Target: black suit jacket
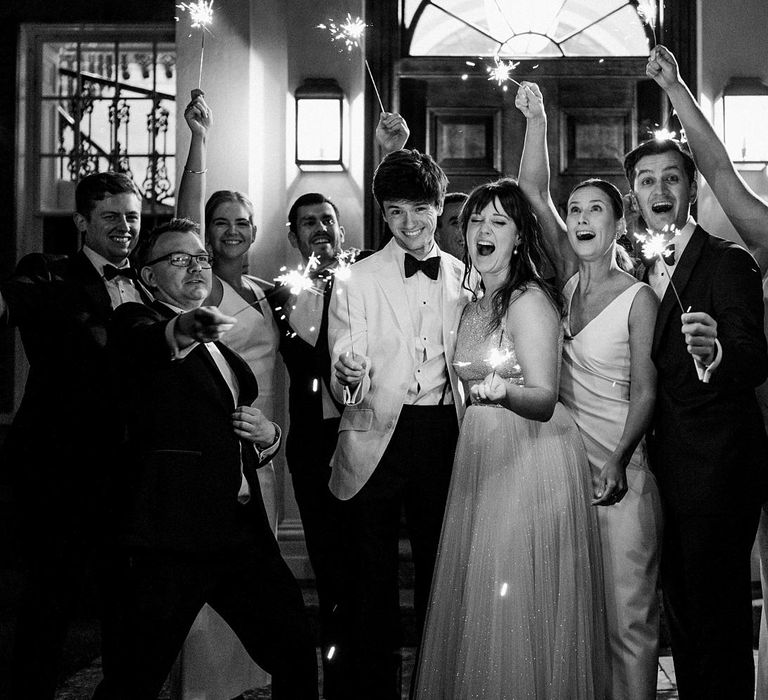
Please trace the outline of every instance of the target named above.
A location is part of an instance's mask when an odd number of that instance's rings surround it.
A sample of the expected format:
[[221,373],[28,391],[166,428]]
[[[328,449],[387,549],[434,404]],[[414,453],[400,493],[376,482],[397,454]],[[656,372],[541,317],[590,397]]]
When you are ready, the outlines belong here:
[[[280,352],[289,374],[289,406],[290,426],[286,442],[286,455],[288,466],[292,472],[313,466],[318,444],[322,444],[321,435],[324,428],[322,397],[320,383],[324,384],[329,394],[331,363],[327,339],[328,309],[333,287],[332,277],[325,288],[320,330],[316,346],[311,345],[295,334],[288,322],[284,309],[290,298],[290,290],[286,287],[277,288],[270,301],[280,333]],[[334,400],[340,415],[344,408]]]
[[107,324],[112,312],[109,297],[102,278],[82,251],[72,257],[31,254],[20,260],[14,275],[0,285],[8,310],[5,321],[19,329],[30,367],[22,401],[0,459],[23,504],[28,502],[36,513],[45,512],[53,519],[61,519],[61,526],[79,515],[85,520],[100,496],[110,461],[123,431],[113,410],[115,395],[108,380]]
[[717,335],[723,349],[722,361],[707,384],[700,382],[681,333],[680,309],[671,287],[666,292],[658,312],[651,355],[658,369],[658,390],[651,436],[651,464],[660,482],[661,492],[666,504],[679,512],[691,514],[734,513],[746,505],[761,503],[768,497],[768,443],[753,389],[768,376],[768,359],[763,324],[763,302],[760,270],[752,256],[740,246],[716,237],[697,227],[676,268],[672,280],[685,308],[708,313],[717,323]]
[[[172,360],[165,335],[168,320],[176,314],[166,306],[156,301],[151,308],[140,304],[123,304],[114,314],[111,339],[117,371],[122,380],[127,429],[123,463],[127,542],[129,546],[190,552],[211,552],[225,550],[255,542],[274,542],[260,494],[256,470],[259,465],[253,445],[238,439],[233,430],[232,415],[236,405],[250,405],[258,394],[257,380],[242,357],[221,343],[215,343],[238,379],[239,393],[237,404],[207,349],[200,344],[182,359]],[[238,504],[237,497],[241,482],[240,457],[252,493],[248,505]]]
[[[317,344],[312,346],[297,335],[289,323],[285,311],[290,298],[290,287],[277,287],[269,299],[280,333],[280,352],[289,374],[289,405],[290,427],[286,442],[286,455],[288,466],[291,472],[305,468],[316,468],[319,445],[324,444],[322,435],[328,428],[323,421],[323,406],[320,382],[324,384],[328,394],[335,404],[340,416],[345,407],[335,399],[330,389],[330,377],[332,365],[328,343],[328,311],[335,278],[331,276],[325,288],[320,328]],[[358,253],[355,260],[362,260],[374,251],[364,250]]]

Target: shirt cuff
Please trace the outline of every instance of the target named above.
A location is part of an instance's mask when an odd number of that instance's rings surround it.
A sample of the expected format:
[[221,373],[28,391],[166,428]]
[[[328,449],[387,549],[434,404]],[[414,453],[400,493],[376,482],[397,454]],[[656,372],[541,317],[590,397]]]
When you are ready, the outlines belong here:
[[699,380],[708,384],[712,375],[719,365],[722,359],[723,352],[722,347],[718,339],[715,337],[715,345],[716,349],[714,361],[707,366],[694,357],[695,365]]
[[183,359],[187,356],[199,345],[199,341],[193,341],[192,344],[181,350],[176,340],[175,332],[178,316],[176,316],[166,325],[165,332],[166,341],[171,352],[171,360],[179,360]]
[[254,443],[254,448],[260,465],[270,460],[276,454],[279,449],[282,435],[280,426],[273,422],[273,425],[275,429],[275,438],[272,444],[266,447],[260,448]]

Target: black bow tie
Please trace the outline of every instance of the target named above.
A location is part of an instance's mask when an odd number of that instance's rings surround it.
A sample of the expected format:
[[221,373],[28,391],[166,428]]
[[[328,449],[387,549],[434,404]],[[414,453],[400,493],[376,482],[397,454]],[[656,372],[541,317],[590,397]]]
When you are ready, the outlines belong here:
[[440,257],[436,256],[422,260],[417,259],[411,255],[406,253],[404,260],[404,269],[406,277],[410,277],[420,270],[426,275],[433,280],[437,280],[439,271],[440,261]]
[[[663,260],[665,264],[671,266],[675,264],[675,244],[671,242],[664,250],[662,254]],[[642,256],[644,264],[649,267],[653,267],[658,259],[658,255],[654,255],[650,257]]]
[[122,276],[135,282],[139,279],[136,272],[132,267],[125,267],[119,268],[107,263],[103,269],[103,275],[106,280],[111,280],[118,276]]

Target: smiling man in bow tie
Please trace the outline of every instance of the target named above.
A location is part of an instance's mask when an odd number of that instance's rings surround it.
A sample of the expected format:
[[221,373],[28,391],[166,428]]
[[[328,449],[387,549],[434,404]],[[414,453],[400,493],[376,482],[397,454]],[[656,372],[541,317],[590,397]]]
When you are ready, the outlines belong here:
[[452,363],[458,321],[467,297],[461,286],[465,266],[450,255],[442,255],[434,239],[437,218],[442,210],[448,178],[431,157],[414,150],[397,150],[385,156],[374,174],[373,192],[393,237],[382,250],[356,263],[348,282],[337,281],[338,294],[333,296],[329,316],[329,343],[335,363],[331,387],[337,399],[346,403],[339,429],[338,444],[332,460],[331,492],[342,501],[356,585],[350,612],[350,630],[355,657],[354,698],[399,698],[396,682],[399,651],[398,544],[401,508],[405,510],[415,565],[415,605],[418,631],[423,623],[464,401]]
[[74,221],[83,238],[83,248],[72,257],[33,253],[20,260],[13,277],[0,284],[0,321],[19,329],[30,367],[24,395],[0,459],[12,487],[14,504],[18,517],[19,546],[27,576],[17,624],[12,684],[14,696],[44,698],[54,697],[60,652],[82,579],[96,546],[110,529],[106,525],[103,492],[121,430],[110,409],[113,404],[112,388],[106,380],[106,325],[114,308],[126,301],[139,301],[142,293],[135,284],[127,259],[138,239],[143,195],[133,181],[124,174],[107,172],[88,175],[77,184]]

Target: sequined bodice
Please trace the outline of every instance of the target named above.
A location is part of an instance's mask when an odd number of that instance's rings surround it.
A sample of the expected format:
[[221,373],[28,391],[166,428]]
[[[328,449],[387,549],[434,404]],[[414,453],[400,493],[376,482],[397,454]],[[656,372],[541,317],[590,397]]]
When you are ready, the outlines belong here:
[[518,385],[524,385],[524,379],[521,368],[518,363],[514,345],[514,339],[500,327],[488,335],[488,323],[490,319],[490,311],[483,311],[477,302],[469,304],[463,314],[459,327],[453,365],[460,378],[470,386],[480,382],[495,369],[498,376]]

